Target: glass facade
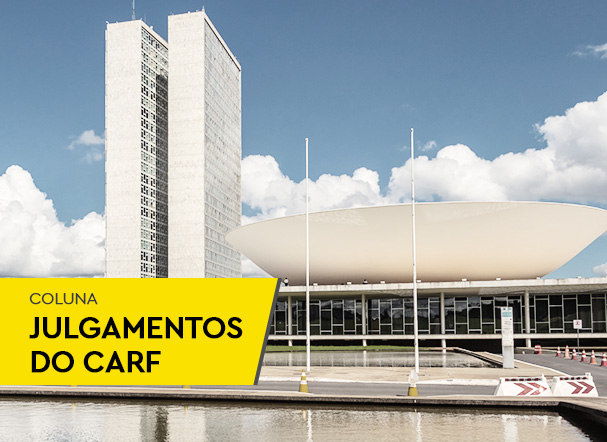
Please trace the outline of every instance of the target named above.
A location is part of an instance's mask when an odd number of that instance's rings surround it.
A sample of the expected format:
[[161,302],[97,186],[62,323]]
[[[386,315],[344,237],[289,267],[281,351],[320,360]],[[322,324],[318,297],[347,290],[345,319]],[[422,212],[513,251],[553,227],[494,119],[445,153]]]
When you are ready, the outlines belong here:
[[168,108],[168,48],[143,27],[141,37],[141,173],[141,278],[168,277]]
[[[544,295],[530,295],[530,324],[532,333],[575,333],[572,323],[575,318],[583,321],[582,333],[607,333],[606,318],[606,293],[598,294]],[[515,333],[525,333],[524,295],[487,296],[444,296],[444,320],[445,334],[501,334],[501,307],[512,307]],[[363,310],[362,299],[349,299],[310,300],[311,335],[363,335]],[[367,335],[413,335],[413,301],[411,297],[365,299]],[[270,333],[277,335],[305,335],[305,301],[293,298],[291,302],[291,333],[288,332],[288,300],[281,300],[277,302]],[[441,334],[441,322],[440,296],[418,297],[418,334]]]
[[573,319],[582,319],[582,326],[581,333],[607,333],[606,320],[606,294],[580,294],[578,295],[550,295],[536,296],[530,299],[531,323],[531,331],[535,333],[574,333],[573,324]]
[[[332,300],[310,300],[310,327],[312,335],[351,335],[362,334],[362,301],[353,299],[336,299]],[[289,334],[298,335],[306,335],[306,327],[305,300],[293,300],[291,304],[292,322],[292,332],[287,334],[288,300],[278,300],[276,306],[273,321],[270,332],[272,334],[285,335]]]
[[205,277],[241,277],[241,260],[240,253],[234,250],[225,240],[225,233],[241,225],[241,176],[240,172],[241,162],[241,125],[240,70],[210,25],[205,21],[205,161],[204,178],[205,200]]

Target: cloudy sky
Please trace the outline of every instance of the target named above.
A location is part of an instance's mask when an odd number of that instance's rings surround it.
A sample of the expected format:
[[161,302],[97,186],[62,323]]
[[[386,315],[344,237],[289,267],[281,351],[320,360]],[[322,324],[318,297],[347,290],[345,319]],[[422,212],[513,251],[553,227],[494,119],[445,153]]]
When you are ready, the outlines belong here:
[[[459,200],[525,200],[571,202],[607,208],[607,31],[604,24],[607,2],[534,1],[488,2],[482,0],[434,1],[275,0],[266,2],[207,0],[204,7],[243,67],[243,210],[246,222],[303,211],[304,138],[310,138],[311,205],[313,210],[402,202],[409,200],[409,129],[415,127],[417,196],[424,201]],[[4,60],[0,74],[0,260],[0,276],[90,276],[103,274],[104,208],[104,23],[131,19],[131,0],[94,2],[37,0],[4,4],[0,40]],[[605,235],[551,277],[607,275],[607,239]],[[201,1],[137,0],[137,15],[166,37],[167,15],[201,8]],[[245,263],[248,274],[256,274],[250,263]]]

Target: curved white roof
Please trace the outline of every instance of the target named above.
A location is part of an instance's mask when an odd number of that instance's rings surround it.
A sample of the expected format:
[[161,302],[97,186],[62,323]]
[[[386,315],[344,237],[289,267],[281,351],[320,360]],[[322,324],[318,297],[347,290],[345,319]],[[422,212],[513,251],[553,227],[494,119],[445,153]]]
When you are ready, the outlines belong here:
[[[417,275],[419,280],[430,282],[437,281],[509,279],[526,279],[544,276],[564,264],[607,230],[607,211],[599,208],[567,204],[530,202],[442,202],[416,204]],[[370,282],[412,282],[411,204],[336,210],[310,213],[310,283],[316,282],[320,284],[361,283],[365,278]],[[289,278],[290,285],[305,284],[305,215],[296,215],[259,222],[240,227],[228,233],[226,240],[272,276]]]

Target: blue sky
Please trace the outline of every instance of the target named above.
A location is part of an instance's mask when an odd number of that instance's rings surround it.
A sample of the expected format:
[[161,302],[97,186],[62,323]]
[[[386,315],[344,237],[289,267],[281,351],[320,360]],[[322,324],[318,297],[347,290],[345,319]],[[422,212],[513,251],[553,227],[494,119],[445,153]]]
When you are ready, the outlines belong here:
[[[380,194],[387,195],[392,169],[403,165],[408,158],[409,128],[415,126],[417,150],[431,159],[445,146],[466,145],[480,158],[490,161],[501,155],[545,148],[550,133],[537,130],[548,117],[561,115],[581,101],[595,102],[607,89],[607,56],[600,49],[607,41],[607,3],[603,1],[520,1],[504,2],[470,1],[376,1],[288,0],[255,2],[247,1],[211,0],[204,2],[205,9],[242,65],[243,156],[268,155],[275,159],[282,173],[297,184],[303,177],[303,139],[309,136],[311,145],[310,177],[315,180],[323,174],[351,176],[360,167],[377,172]],[[130,0],[94,2],[71,1],[39,2],[4,2],[0,42],[3,58],[0,78],[0,174],[13,164],[31,173],[36,186],[53,201],[59,221],[69,223],[92,212],[104,213],[104,165],[98,154],[104,147],[96,143],[104,131],[104,23],[131,19]],[[138,1],[136,14],[166,38],[167,15],[201,9],[203,1]],[[607,240],[603,237],[555,276],[593,276],[592,267],[607,262]],[[607,200],[568,191],[529,194],[527,199],[581,202],[607,208]],[[251,203],[245,207],[245,214],[254,219],[263,209]],[[450,199],[441,193],[431,199]],[[78,140],[85,130],[90,134]]]

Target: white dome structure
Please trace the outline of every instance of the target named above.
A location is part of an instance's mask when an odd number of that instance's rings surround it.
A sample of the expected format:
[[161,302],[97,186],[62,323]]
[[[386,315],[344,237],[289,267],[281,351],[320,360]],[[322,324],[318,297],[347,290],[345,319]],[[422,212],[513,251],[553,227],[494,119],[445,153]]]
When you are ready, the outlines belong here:
[[[424,282],[458,281],[463,279],[481,281],[500,279],[526,279],[544,276],[567,262],[607,230],[607,211],[599,208],[570,204],[531,202],[440,202],[416,204],[417,276]],[[411,204],[396,205],[336,210],[310,213],[310,282],[321,284],[361,283],[366,279],[369,283],[386,282],[412,282],[412,219]],[[226,237],[227,241],[270,275],[289,279],[291,285],[305,284],[305,215],[295,215],[250,224],[232,230]]]

